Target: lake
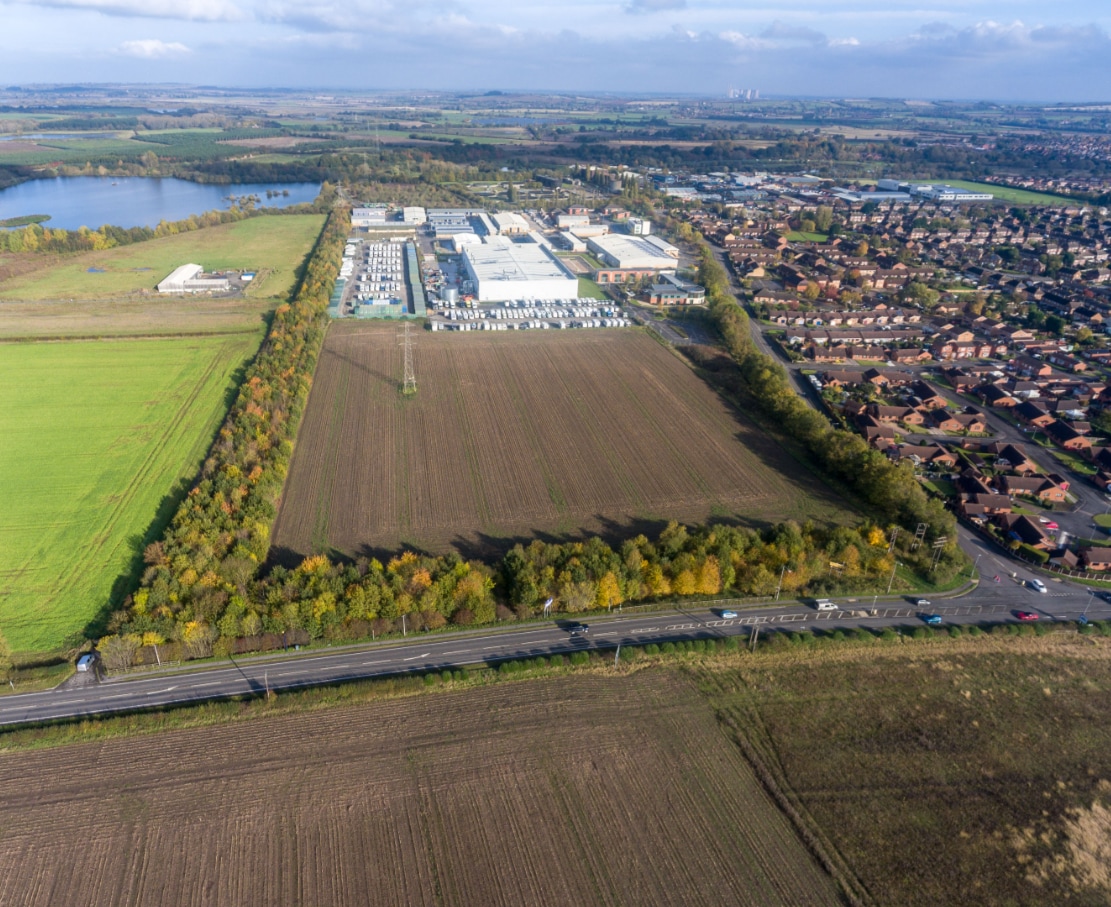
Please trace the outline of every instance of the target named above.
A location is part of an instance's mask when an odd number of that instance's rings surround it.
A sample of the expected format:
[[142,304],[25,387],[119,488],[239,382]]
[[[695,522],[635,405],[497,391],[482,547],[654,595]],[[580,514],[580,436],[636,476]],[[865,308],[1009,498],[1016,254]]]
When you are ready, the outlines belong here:
[[[261,206],[282,207],[315,200],[321,184],[308,182],[205,185],[174,178],[118,177],[60,177],[33,180],[0,191],[0,220],[37,214],[48,214],[51,218],[44,226],[73,230],[83,226],[95,229],[106,223],[121,227],[154,226],[161,220],[182,220],[209,210],[231,208],[230,196],[256,195]],[[267,190],[277,194],[270,198],[266,197]]]

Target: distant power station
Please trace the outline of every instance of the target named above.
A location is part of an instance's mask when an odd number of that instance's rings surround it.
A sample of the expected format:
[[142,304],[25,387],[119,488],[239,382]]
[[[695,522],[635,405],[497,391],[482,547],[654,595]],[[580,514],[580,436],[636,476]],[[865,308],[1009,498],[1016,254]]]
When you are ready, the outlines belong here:
[[740,89],[730,88],[728,94],[728,98],[734,100],[750,101],[759,100],[760,94],[759,89]]

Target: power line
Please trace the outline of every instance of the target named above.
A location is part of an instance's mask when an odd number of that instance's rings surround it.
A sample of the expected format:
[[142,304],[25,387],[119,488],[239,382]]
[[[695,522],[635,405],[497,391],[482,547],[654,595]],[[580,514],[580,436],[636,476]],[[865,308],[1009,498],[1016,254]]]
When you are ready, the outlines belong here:
[[406,322],[403,328],[403,335],[400,341],[404,350],[404,371],[402,393],[407,396],[416,394],[417,388],[413,358],[413,342],[410,330],[410,324]]

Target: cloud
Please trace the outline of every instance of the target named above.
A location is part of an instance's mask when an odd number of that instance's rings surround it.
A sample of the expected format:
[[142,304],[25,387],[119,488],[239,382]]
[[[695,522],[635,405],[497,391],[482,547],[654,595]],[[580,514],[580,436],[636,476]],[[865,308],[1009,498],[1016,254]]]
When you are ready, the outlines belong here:
[[624,10],[627,14],[642,15],[675,10],[685,9],[687,5],[686,0],[632,0],[624,6]]
[[245,14],[229,0],[13,0],[22,4],[64,9],[88,10],[114,16],[178,19],[196,21],[238,21],[246,18]]
[[827,35],[813,29],[802,26],[795,26],[789,25],[779,20],[777,20],[760,34],[761,38],[784,41],[799,41],[817,44],[828,43]]
[[189,55],[192,51],[186,46],[178,42],[164,42],[158,39],[141,39],[123,42],[116,50],[117,54],[151,60],[155,59],[178,58]]

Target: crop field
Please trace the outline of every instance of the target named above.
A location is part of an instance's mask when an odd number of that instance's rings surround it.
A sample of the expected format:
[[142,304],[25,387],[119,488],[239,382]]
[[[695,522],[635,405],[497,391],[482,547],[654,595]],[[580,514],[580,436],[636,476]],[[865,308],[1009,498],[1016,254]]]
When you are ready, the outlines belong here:
[[842,503],[784,453],[780,444],[737,415],[674,354],[639,329],[471,335],[421,334],[415,342],[416,398],[401,397],[402,357],[396,327],[335,323],[330,328],[296,447],[275,532],[275,557],[284,560],[326,549],[353,555],[396,550],[400,545],[481,554],[538,534],[575,537],[590,531],[618,537],[658,528],[669,519],[703,521],[712,517],[758,523],[796,517],[832,521],[843,518]]
[[[179,265],[195,261],[207,270],[228,269],[256,269],[260,274],[248,291],[249,297],[286,299],[294,285],[296,270],[308,255],[323,225],[322,215],[270,215],[110,249],[70,256],[41,255],[37,269],[19,274],[5,281],[0,291],[0,300],[76,299],[81,300],[113,298],[141,292],[154,292],[155,285]],[[17,257],[21,266],[26,268],[26,256]],[[0,254],[0,268],[4,267],[5,255]]]
[[1,906],[112,904],[363,905],[656,905],[765,907],[842,904],[836,886],[806,849],[693,687],[673,672],[645,671],[619,678],[586,676],[497,685],[122,739],[0,755]]
[[77,342],[10,344],[0,348],[0,586],[0,628],[16,651],[46,651],[61,647],[109,604],[117,578],[129,574],[146,532],[179,478],[192,478],[226,408],[225,396],[234,373],[259,347],[261,329],[226,336],[152,341]]
[[1111,901],[1111,639],[1065,633],[1036,638],[1033,628],[1023,627],[1025,637],[987,635],[959,640],[842,643],[825,651],[812,646],[745,660],[734,670],[704,670],[700,681],[723,720],[739,728],[793,801],[846,862],[877,905],[920,907],[1094,905]]

